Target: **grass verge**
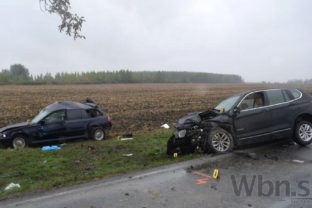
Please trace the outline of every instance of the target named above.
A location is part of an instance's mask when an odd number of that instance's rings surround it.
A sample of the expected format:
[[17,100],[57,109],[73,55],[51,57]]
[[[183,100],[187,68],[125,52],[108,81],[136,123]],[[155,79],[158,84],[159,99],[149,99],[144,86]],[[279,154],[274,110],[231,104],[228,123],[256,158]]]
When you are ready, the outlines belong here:
[[[134,140],[125,141],[121,141],[117,139],[111,139],[100,142],[87,140],[68,143],[60,150],[44,152],[39,147],[35,148],[27,148],[19,150],[5,149],[0,149],[0,162],[1,166],[0,175],[0,200],[17,196],[27,192],[36,192],[64,186],[76,184],[115,175],[173,163],[186,160],[192,159],[200,156],[196,154],[174,158],[168,158],[165,153],[166,151],[166,142],[172,132],[168,130],[159,130],[148,132],[137,132],[134,136]],[[11,182],[20,184],[21,188],[8,191],[3,190]],[[127,154],[134,154],[131,156],[124,156]]]

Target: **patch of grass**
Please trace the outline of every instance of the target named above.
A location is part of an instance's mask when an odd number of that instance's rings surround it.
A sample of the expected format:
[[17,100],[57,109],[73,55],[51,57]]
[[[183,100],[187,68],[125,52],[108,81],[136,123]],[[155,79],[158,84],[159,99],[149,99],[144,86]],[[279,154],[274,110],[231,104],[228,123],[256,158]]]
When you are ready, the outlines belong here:
[[[75,184],[118,174],[121,174],[148,168],[155,167],[190,159],[201,156],[198,154],[183,156],[176,158],[168,158],[166,155],[166,143],[172,132],[168,130],[158,130],[149,132],[137,132],[134,136],[134,140],[125,141],[121,141],[117,139],[110,139],[105,141],[99,142],[87,140],[68,143],[60,150],[44,152],[38,148],[27,148],[18,150],[4,149],[0,149],[0,162],[1,166],[0,173],[0,199],[21,195],[23,193],[40,191],[62,186]],[[21,184],[21,188],[10,191],[4,191],[4,188],[12,182]],[[133,154],[133,156],[126,157],[125,154]]]

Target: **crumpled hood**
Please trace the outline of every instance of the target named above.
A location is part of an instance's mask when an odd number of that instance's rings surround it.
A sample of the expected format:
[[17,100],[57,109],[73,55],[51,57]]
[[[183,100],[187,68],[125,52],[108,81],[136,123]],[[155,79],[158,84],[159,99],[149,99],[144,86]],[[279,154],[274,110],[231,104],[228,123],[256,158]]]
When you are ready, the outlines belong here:
[[22,122],[24,123],[20,123],[7,126],[0,128],[0,132],[4,132],[4,131],[13,129],[27,126],[29,124],[26,122]]
[[198,123],[202,121],[202,120],[206,120],[211,119],[219,115],[215,112],[211,110],[207,110],[209,111],[197,112],[193,112],[186,115],[179,119],[178,122],[179,125],[186,124]]
[[178,124],[182,124],[195,123],[193,122],[197,123],[201,121],[201,120],[200,116],[199,116],[201,112],[194,112],[190,113],[184,116],[178,120]]

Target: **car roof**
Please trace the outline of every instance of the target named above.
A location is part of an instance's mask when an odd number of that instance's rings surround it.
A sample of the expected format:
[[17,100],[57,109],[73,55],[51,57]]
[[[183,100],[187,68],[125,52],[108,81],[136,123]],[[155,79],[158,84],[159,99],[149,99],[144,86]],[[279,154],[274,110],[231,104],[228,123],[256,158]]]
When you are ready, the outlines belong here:
[[264,89],[259,89],[251,90],[240,93],[242,95],[244,95],[255,92],[267,91],[272,90],[293,90],[291,89],[299,90],[301,92],[303,91],[297,88],[262,88]]
[[50,111],[62,110],[67,109],[93,109],[94,107],[92,105],[82,103],[70,101],[60,101],[56,102],[47,106],[46,109]]

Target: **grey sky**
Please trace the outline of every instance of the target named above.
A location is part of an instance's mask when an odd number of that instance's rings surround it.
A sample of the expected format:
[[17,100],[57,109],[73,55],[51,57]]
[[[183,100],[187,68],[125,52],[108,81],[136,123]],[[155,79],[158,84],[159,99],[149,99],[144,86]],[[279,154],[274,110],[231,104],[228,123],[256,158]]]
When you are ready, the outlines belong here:
[[62,33],[58,32],[57,27],[60,22],[57,16],[42,12],[39,6],[39,0],[0,0],[0,23],[1,27],[0,69],[6,68],[15,63],[22,63],[34,74],[49,72],[73,71],[108,70],[126,69],[135,70],[176,70],[239,74],[247,81],[286,81],[290,79],[312,79],[312,61],[310,57],[312,53],[312,1],[291,0],[164,0],[71,0],[74,11],[85,17],[87,21],[83,27],[83,33],[88,39],[75,41]]

